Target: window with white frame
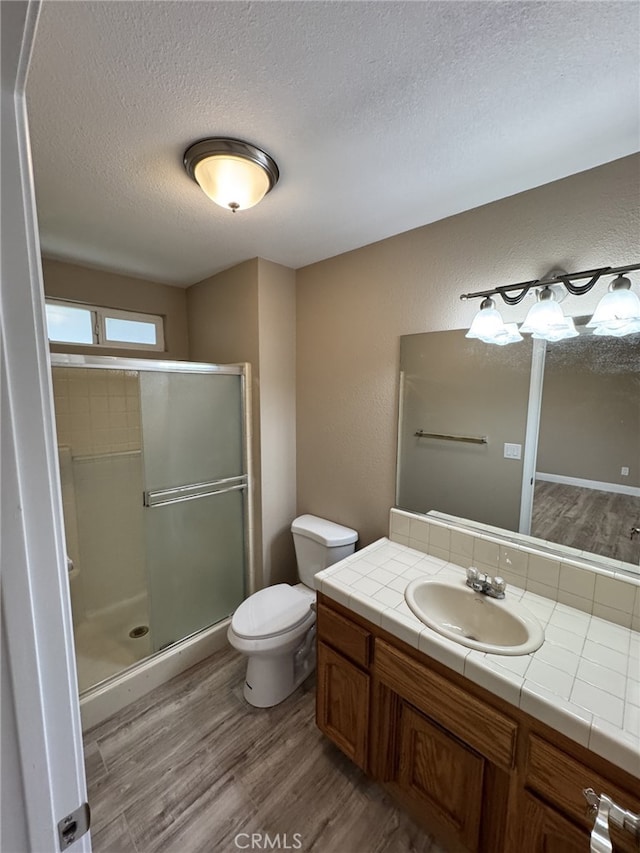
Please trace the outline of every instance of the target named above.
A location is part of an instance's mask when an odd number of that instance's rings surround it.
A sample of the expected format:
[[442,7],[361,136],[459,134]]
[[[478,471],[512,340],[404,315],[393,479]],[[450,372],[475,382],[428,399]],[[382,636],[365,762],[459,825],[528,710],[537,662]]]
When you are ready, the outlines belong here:
[[49,342],[128,349],[164,351],[164,322],[162,316],[132,312],[63,301],[46,299],[46,313]]

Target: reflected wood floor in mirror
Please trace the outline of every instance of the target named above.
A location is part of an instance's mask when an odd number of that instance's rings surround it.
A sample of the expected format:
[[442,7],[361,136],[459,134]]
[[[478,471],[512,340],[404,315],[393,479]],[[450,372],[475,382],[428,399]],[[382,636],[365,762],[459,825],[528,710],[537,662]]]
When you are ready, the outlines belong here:
[[640,561],[640,535],[630,539],[630,528],[640,525],[640,498],[636,497],[538,480],[535,485],[531,535],[565,545],[638,565]]
[[302,853],[446,853],[421,828],[395,807],[389,797],[336,749],[315,727],[315,675],[278,707],[261,710],[250,707],[241,696],[246,660],[233,649],[225,649],[142,698],[85,734],[85,755],[92,820],[92,840],[94,853],[236,853],[247,841],[246,835],[234,842],[238,833],[280,833],[281,847],[286,833],[289,849],[295,849],[294,833],[299,833]]

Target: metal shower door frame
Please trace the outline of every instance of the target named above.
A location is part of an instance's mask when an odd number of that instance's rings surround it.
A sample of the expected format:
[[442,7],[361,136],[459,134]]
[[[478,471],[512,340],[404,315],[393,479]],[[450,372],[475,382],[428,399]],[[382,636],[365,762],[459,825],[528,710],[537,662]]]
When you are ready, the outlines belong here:
[[164,360],[148,358],[142,359],[106,356],[92,356],[80,354],[52,353],[50,359],[51,367],[69,367],[93,369],[128,370],[140,372],[162,372],[180,374],[203,374],[236,375],[241,376],[242,422],[242,462],[245,473],[241,476],[196,485],[210,489],[190,496],[183,491],[190,487],[180,487],[163,490],[145,490],[143,500],[146,508],[232,490],[242,491],[244,516],[246,521],[244,541],[245,555],[245,588],[248,595],[256,589],[255,558],[252,532],[254,528],[252,494],[253,475],[251,445],[251,402],[249,392],[251,386],[250,375],[251,367],[249,363],[221,365],[208,363]]

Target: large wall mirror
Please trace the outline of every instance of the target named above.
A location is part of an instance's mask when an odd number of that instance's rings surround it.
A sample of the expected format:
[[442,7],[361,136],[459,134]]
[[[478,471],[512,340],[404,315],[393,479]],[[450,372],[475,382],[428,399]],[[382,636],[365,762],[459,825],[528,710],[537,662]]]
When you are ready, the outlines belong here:
[[500,348],[465,338],[465,330],[443,331],[401,337],[398,467],[396,505],[421,514],[434,511],[546,541],[550,550],[581,552],[597,562],[621,562],[623,569],[640,572],[640,334],[621,338],[596,337],[580,327],[580,337],[554,343],[530,340]]

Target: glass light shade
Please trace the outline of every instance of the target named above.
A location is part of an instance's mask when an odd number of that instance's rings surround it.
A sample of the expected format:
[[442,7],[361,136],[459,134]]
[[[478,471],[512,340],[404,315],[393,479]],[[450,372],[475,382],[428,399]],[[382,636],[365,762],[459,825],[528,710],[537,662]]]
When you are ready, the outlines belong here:
[[535,303],[529,310],[523,324],[520,329],[521,332],[532,333],[543,336],[554,329],[561,329],[565,327],[567,323],[567,319],[559,305],[553,297],[547,297]]
[[233,210],[250,208],[257,204],[270,189],[270,180],[264,168],[258,164],[239,156],[221,154],[208,157],[200,161],[195,167],[193,173],[196,180],[207,196],[219,206]]
[[602,324],[595,328],[593,334],[600,336],[607,336],[622,337],[631,334],[640,333],[640,320],[634,320],[612,328],[606,324]]
[[500,314],[495,308],[494,300],[487,299],[482,302],[480,310],[476,314],[473,320],[470,328],[464,337],[480,339],[491,338],[499,331],[504,328],[504,323]]
[[498,330],[491,339],[481,338],[486,343],[502,346],[524,340],[521,334],[520,334],[516,323],[506,323],[501,330]]
[[562,325],[557,325],[542,332],[536,332],[532,333],[532,338],[545,340],[549,342],[554,342],[580,336],[575,327],[573,318],[565,318],[565,323]]
[[485,299],[482,303],[480,309],[474,318],[470,328],[465,337],[472,339],[479,339],[485,343],[492,344],[504,345],[522,340],[515,323],[505,324],[492,299]]
[[[603,325],[611,329],[622,328],[631,322],[640,321],[640,298],[630,290],[623,287],[617,289],[610,290],[599,302],[591,319],[587,324],[587,328],[598,328]],[[631,282],[621,276],[615,281]]]

